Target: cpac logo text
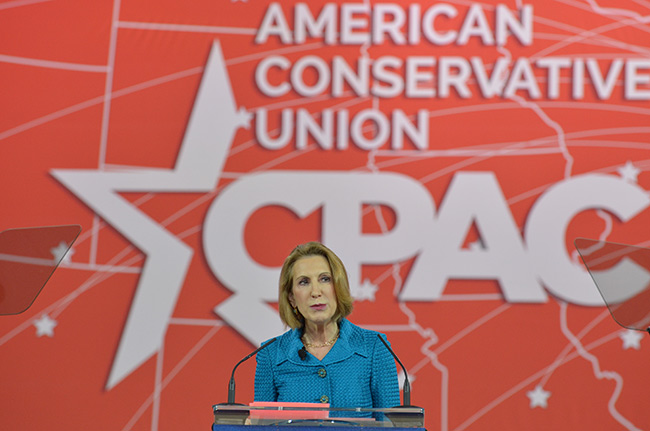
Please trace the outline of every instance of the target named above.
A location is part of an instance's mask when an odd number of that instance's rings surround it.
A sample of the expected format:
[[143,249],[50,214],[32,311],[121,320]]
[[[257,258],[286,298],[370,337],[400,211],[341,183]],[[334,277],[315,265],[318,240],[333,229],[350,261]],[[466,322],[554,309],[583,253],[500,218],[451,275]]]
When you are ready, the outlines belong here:
[[[434,301],[440,298],[448,279],[498,279],[504,298],[509,302],[541,303],[548,300],[548,292],[570,303],[585,305],[603,305],[597,290],[583,267],[570,258],[565,245],[567,226],[577,214],[589,209],[604,209],[623,221],[629,220],[648,206],[648,194],[637,185],[609,175],[583,175],[562,181],[547,189],[534,204],[528,215],[522,237],[493,172],[457,172],[438,211],[426,188],[409,177],[392,173],[370,173],[302,172],[291,171],[249,175],[232,184],[215,199],[204,223],[205,255],[214,273],[234,293],[215,310],[251,341],[258,342],[275,335],[281,330],[276,313],[267,303],[277,300],[277,289],[270,288],[278,277],[278,268],[269,268],[256,263],[249,255],[242,240],[247,220],[253,212],[268,205],[282,205],[301,217],[322,208],[322,238],[345,262],[353,289],[360,284],[361,265],[389,264],[417,257],[399,297],[400,301]],[[363,205],[381,204],[391,208],[396,214],[397,224],[385,234],[362,234],[361,223]],[[463,249],[462,244],[473,221],[478,226],[484,245],[482,249]],[[259,326],[260,319],[265,322],[269,326]],[[253,320],[241,316],[257,316]]]

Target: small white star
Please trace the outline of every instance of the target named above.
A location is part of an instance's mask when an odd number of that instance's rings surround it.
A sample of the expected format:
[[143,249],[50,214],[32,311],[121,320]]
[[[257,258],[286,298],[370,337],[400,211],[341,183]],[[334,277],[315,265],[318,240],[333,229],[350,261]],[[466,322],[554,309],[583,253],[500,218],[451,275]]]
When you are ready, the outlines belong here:
[[547,408],[547,403],[548,399],[551,395],[551,392],[545,390],[540,386],[536,386],[534,390],[527,392],[527,395],[530,400],[530,404],[529,406],[531,409],[537,407]]
[[637,177],[641,170],[635,167],[631,161],[627,161],[623,167],[620,167],[616,170],[619,174],[625,181],[633,183],[637,183]]
[[54,336],[54,329],[57,325],[57,322],[49,317],[46,313],[38,319],[34,321],[34,325],[36,328],[36,333],[37,337],[40,337],[46,334],[49,338]]
[[241,108],[237,111],[236,118],[236,125],[239,127],[245,127],[243,128],[248,129],[250,128],[250,124],[253,117],[252,113],[248,111],[243,107],[239,107]]
[[378,289],[378,287],[372,283],[367,279],[363,283],[363,284],[357,287],[354,297],[358,301],[368,300],[374,303],[375,299],[375,294]]
[[623,331],[619,334],[619,338],[623,341],[623,349],[626,350],[629,348],[634,348],[632,349],[640,350],[640,344],[641,340],[644,336],[643,332],[634,330],[628,330]]
[[51,248],[50,251],[52,254],[55,262],[61,261],[61,265],[65,265],[71,263],[71,258],[75,251],[71,248],[68,249],[68,245],[63,241],[61,241],[58,246]]

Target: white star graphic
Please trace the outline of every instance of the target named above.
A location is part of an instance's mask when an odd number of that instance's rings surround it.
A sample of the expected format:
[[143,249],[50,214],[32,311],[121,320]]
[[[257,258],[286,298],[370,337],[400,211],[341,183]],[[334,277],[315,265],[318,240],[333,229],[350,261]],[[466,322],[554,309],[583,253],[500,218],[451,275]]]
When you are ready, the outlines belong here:
[[236,121],[235,125],[238,127],[242,127],[248,130],[250,126],[253,116],[252,112],[246,110],[245,107],[240,107],[236,114]]
[[375,299],[375,294],[378,289],[378,287],[372,283],[367,279],[365,279],[362,285],[358,286],[355,290],[355,300],[359,301],[368,300],[374,303]]
[[53,170],[51,174],[147,256],[142,273],[106,386],[110,390],[160,349],[165,332],[184,281],[194,250],[121,196],[120,192],[144,191],[165,193],[184,192],[202,193],[214,191],[218,182],[234,136],[239,124],[250,124],[251,114],[244,109],[237,109],[220,44],[216,40],[212,46],[175,166],[171,169],[147,168],[118,168],[110,170],[70,169]]
[[540,386],[536,386],[534,390],[527,392],[527,395],[530,400],[530,404],[529,406],[531,409],[537,407],[547,408],[547,403],[548,399],[551,395],[551,392],[545,390]]
[[637,177],[641,170],[633,165],[632,161],[627,161],[623,167],[618,167],[617,171],[622,178],[626,181],[632,183],[637,183]]
[[34,325],[36,328],[36,333],[37,337],[40,337],[46,334],[49,338],[54,336],[54,327],[56,327],[58,323],[54,320],[50,318],[46,313],[38,319],[34,321]]
[[620,337],[623,342],[623,349],[626,350],[629,348],[634,348],[632,349],[640,350],[640,344],[641,340],[644,336],[644,332],[633,330],[628,330],[630,329],[622,331],[619,335],[619,339]]
[[53,256],[54,262],[60,262],[61,265],[66,265],[71,262],[71,258],[74,253],[73,247],[68,249],[68,245],[63,240],[57,246],[50,249]]

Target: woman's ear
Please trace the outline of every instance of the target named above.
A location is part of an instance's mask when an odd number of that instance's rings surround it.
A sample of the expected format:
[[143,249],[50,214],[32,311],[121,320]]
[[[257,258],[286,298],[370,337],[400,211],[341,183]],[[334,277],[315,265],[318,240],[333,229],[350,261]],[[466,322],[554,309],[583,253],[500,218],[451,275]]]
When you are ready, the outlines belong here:
[[292,292],[291,291],[288,295],[288,299],[290,303],[290,305],[294,308],[296,308],[295,301],[294,297]]

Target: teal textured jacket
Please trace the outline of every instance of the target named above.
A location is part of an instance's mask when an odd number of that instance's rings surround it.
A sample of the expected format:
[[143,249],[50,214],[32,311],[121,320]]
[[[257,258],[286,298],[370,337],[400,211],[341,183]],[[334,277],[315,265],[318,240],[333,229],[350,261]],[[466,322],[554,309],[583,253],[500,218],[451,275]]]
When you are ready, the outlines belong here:
[[[298,352],[303,346],[301,339],[302,329],[291,330],[278,337],[277,341],[258,353],[255,380],[255,401],[304,402],[314,402],[329,403],[331,407],[358,407],[369,408],[394,407],[400,404],[399,388],[395,363],[393,357],[377,336],[378,332],[362,329],[343,318],[339,324],[339,337],[326,356],[321,360],[308,353],[303,361]],[[348,412],[336,416],[371,416],[369,415],[353,415]]]

